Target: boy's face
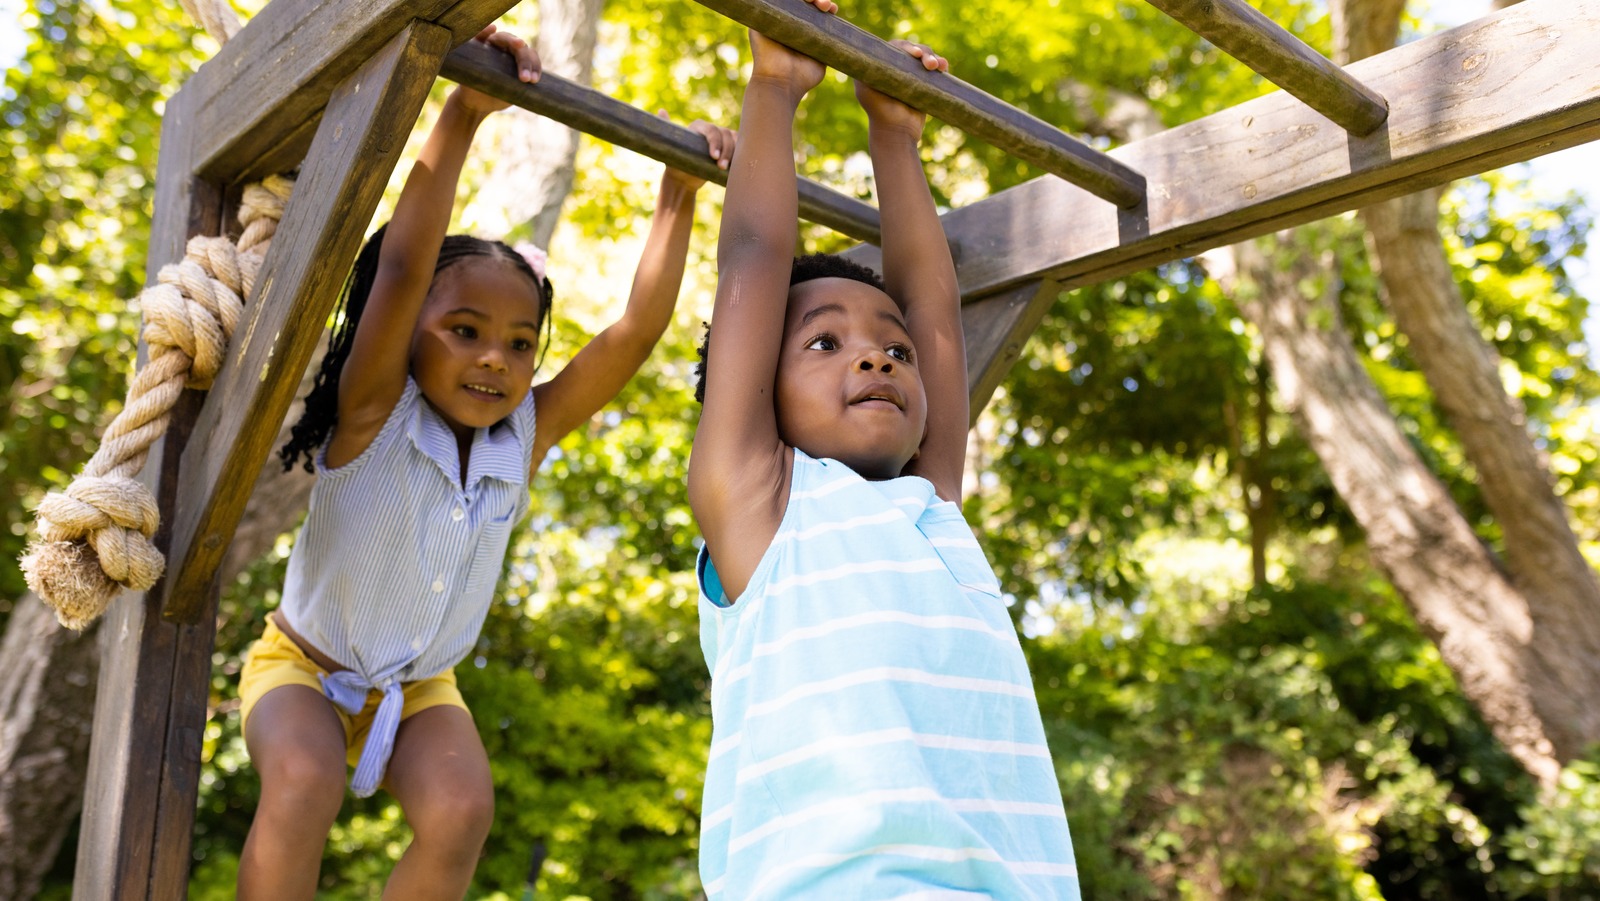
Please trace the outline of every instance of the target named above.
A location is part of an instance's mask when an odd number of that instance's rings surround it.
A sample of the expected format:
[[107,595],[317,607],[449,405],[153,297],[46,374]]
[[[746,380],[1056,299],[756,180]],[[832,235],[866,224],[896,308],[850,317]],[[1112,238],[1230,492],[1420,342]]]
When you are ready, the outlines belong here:
[[783,341],[778,362],[775,406],[779,433],[784,441],[814,457],[838,459],[869,480],[898,477],[917,453],[926,431],[927,402],[911,340],[899,308],[885,292],[864,283],[844,278],[823,278],[805,282],[790,288]]
[[501,421],[519,405],[531,388],[540,323],[540,300],[531,281],[511,264],[489,258],[469,258],[437,274],[412,337],[411,372],[423,395],[459,437]]

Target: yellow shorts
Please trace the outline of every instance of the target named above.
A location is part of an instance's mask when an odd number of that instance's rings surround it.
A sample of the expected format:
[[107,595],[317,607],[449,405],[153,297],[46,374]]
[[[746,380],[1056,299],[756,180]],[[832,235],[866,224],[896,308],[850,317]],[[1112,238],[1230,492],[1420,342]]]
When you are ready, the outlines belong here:
[[[329,672],[320,667],[269,618],[263,636],[251,645],[240,676],[241,724],[246,723],[254,706],[270,691],[283,686],[302,685],[323,694],[318,676]],[[431,707],[447,705],[467,709],[452,669],[433,677],[403,684],[402,720]],[[348,761],[353,767],[357,762],[383,694],[373,689],[360,713],[351,716],[329,702],[344,727]]]

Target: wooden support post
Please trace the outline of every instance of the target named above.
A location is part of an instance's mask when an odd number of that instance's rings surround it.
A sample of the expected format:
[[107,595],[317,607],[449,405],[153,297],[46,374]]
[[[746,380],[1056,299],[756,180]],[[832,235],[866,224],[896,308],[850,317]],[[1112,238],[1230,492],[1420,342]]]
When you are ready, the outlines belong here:
[[701,4],[937,118],[1068,181],[1120,207],[1135,207],[1145,199],[1145,181],[1139,171],[1075,140],[1054,127],[1007,104],[949,74],[926,72],[917,60],[835,15],[822,13],[807,4],[782,0],[698,0]]
[[452,40],[448,29],[426,23],[412,23],[334,93],[326,111],[226,359],[182,456],[184,487],[173,528],[164,615],[176,621],[190,621],[200,613],[203,593],[211,583],[249,498],[237,488],[250,485],[266,459],[379,200]]
[[1019,358],[1025,345],[1061,292],[1061,286],[1049,280],[1025,284],[963,305],[961,312],[966,344],[971,424],[975,424],[979,416],[1006,375]]
[[1148,0],[1153,5],[1356,136],[1366,136],[1381,126],[1389,114],[1385,98],[1352,77],[1343,69],[1268,18],[1244,0]]
[[[103,647],[73,895],[84,901],[185,897],[187,874],[214,629],[210,615],[194,625],[178,626],[160,620],[159,583],[151,593],[121,597],[112,605],[101,628]],[[186,138],[193,124],[192,96],[180,92],[165,107],[148,264],[151,282],[162,266],[181,260],[189,236],[220,233],[223,198],[216,186],[193,178]],[[199,392],[186,392],[169,419],[167,434],[152,447],[142,481],[156,493],[163,515],[163,530],[156,538],[157,547],[166,547],[178,481],[179,452],[201,405]],[[203,612],[215,601],[214,591],[200,598]],[[141,341],[140,363],[147,351]]]
[[[552,73],[544,73],[536,84],[522,83],[515,74],[515,63],[508,55],[474,42],[459,46],[446,57],[441,75],[613,144],[634,151],[700,178],[726,185],[727,175],[707,154],[707,142],[703,136]],[[857,239],[876,244],[881,239],[878,212],[869,205],[807,179],[799,179],[799,208],[801,217]]]
[[944,231],[954,247],[962,297],[977,298],[1044,277],[1069,288],[1097,282],[1228,244],[1600,138],[1600,80],[1589,77],[1600,54],[1600,0],[1544,0],[1518,4],[1449,31],[1421,39],[1350,65],[1350,72],[1392,100],[1386,125],[1365,139],[1351,136],[1293,98],[1277,92],[1113,150],[1148,176],[1150,189],[1146,211],[1117,211],[1080,189],[1051,178],[1036,179],[944,215]]

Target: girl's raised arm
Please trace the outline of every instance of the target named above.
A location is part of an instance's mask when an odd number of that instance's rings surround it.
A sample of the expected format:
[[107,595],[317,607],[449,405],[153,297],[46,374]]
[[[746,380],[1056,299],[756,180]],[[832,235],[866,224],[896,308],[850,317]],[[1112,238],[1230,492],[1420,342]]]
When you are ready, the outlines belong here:
[[[627,305],[621,317],[593,338],[554,378],[533,388],[538,419],[531,467],[536,470],[551,447],[616,397],[646,359],[669,324],[680,291],[693,221],[695,196],[705,181],[669,167],[663,174],[647,240],[636,269]],[[697,120],[689,127],[707,138],[709,155],[725,169],[733,155],[737,135],[730,130]]]
[[[409,366],[412,335],[429,290],[440,248],[448,229],[460,173],[477,128],[489,114],[509,105],[472,89],[457,87],[452,93],[409,174],[384,237],[371,290],[339,381],[338,423],[328,444],[327,463],[335,467],[354,459],[370,444],[403,392]],[[522,39],[490,26],[476,37],[517,57],[520,80],[531,83],[539,77],[540,65],[536,51]]]

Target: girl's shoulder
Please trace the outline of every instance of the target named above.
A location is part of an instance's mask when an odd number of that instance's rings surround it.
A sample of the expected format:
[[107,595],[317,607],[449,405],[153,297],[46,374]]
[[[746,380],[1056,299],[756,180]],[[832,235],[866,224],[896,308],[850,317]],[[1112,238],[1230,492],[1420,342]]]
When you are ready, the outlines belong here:
[[334,467],[327,466],[327,453],[337,428],[329,436],[315,456],[316,471],[319,478],[344,478],[366,467],[372,459],[382,454],[384,448],[391,446],[402,434],[414,430],[418,409],[423,401],[419,386],[408,373],[400,396],[377,432],[363,449],[353,459]]

